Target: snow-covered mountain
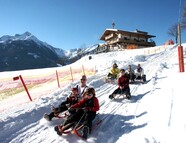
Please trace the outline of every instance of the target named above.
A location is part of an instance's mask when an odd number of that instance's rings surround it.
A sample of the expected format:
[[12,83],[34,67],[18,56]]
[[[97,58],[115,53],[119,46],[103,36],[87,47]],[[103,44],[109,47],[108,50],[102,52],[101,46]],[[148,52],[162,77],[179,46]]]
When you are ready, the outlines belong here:
[[[55,48],[47,43],[40,40],[32,34],[30,32],[26,32],[22,34],[15,34],[15,36],[5,35],[0,38],[0,43],[4,43],[4,44],[13,42],[14,41],[21,41],[19,40],[23,41],[27,41],[28,40],[33,41],[39,45],[42,46],[44,46],[54,51],[58,51],[58,48]],[[65,55],[65,51],[61,49],[59,51],[61,52],[57,53],[59,56],[63,56]]]
[[26,32],[22,34],[15,34],[15,36],[11,36],[7,35],[1,37],[0,40],[0,61],[1,67],[0,71],[10,71],[27,69],[44,68],[51,67],[55,67],[59,65],[65,65],[74,62],[80,58],[84,55],[88,53],[87,50],[83,49],[74,49],[66,51],[62,49],[56,48],[52,46],[47,43],[40,40],[32,34],[30,32]]
[[0,38],[0,43],[4,43],[13,41],[18,40],[32,40],[39,43],[39,40],[29,32],[26,32],[20,35],[21,34],[15,34],[15,36],[5,35]]
[[16,34],[15,36],[4,36],[0,38],[0,62],[1,66],[0,71],[11,71],[29,69],[44,68],[49,67],[53,67],[57,66],[57,62],[59,58],[54,49],[49,45],[45,43],[40,41],[34,36],[28,32],[25,33],[21,35]]

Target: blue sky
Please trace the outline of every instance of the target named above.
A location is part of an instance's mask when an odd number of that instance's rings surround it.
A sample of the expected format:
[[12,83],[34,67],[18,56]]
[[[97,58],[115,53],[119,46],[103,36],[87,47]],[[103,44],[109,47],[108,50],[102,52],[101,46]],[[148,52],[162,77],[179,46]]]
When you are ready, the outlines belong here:
[[[168,28],[179,21],[179,12],[180,0],[0,0],[0,37],[4,35],[10,35],[21,34],[27,31],[29,31],[39,39],[55,47],[65,49],[70,49],[83,47],[92,45],[104,42],[99,39],[106,28],[112,28],[113,19],[116,25],[115,28],[120,30],[133,31],[136,29],[149,32],[149,34],[157,36],[153,39],[158,46],[173,38],[167,35]],[[182,41],[186,43],[186,31],[182,31]],[[182,7],[185,1],[186,0],[181,0]]]

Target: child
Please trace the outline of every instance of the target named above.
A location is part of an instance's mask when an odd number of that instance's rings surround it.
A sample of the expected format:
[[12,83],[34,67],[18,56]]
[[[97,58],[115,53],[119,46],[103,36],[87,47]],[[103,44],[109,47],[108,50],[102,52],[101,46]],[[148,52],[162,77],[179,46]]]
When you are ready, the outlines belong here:
[[126,96],[129,100],[131,96],[130,92],[129,83],[129,78],[127,74],[126,74],[124,69],[122,69],[120,70],[121,74],[121,75],[118,80],[118,88],[110,95],[109,96],[110,99],[113,99],[114,98],[116,94],[124,94],[122,93],[126,94]]
[[69,109],[67,108],[78,102],[79,98],[78,97],[78,89],[76,88],[72,88],[72,92],[70,96],[66,98],[66,100],[61,103],[57,108],[53,108],[51,113],[49,114],[44,114],[44,118],[49,121],[51,121],[53,117],[59,116],[58,115],[58,114],[63,112]]
[[118,79],[120,71],[117,64],[115,63],[114,63],[108,75],[107,76],[108,78],[113,79]]
[[[96,117],[96,113],[99,109],[100,108],[98,99],[95,96],[95,92],[94,88],[88,88],[86,92],[84,94],[84,98],[81,100],[76,104],[72,105],[70,109],[69,110],[79,109],[75,114],[71,114],[64,123],[61,127],[60,131],[63,132],[61,131],[66,130],[63,127],[68,124],[71,123],[79,122],[82,118],[83,132],[82,138],[87,139],[89,133],[90,134],[92,126],[92,122],[95,117]],[[59,136],[61,133],[58,132]]]

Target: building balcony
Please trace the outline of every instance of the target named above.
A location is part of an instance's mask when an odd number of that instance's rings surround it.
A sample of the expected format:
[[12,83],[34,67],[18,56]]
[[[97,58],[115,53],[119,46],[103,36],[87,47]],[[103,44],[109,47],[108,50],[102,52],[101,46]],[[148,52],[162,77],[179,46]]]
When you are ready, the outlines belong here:
[[107,41],[107,44],[111,45],[114,44],[118,44],[116,43],[121,44],[121,43],[128,44],[134,44],[140,46],[148,47],[152,47],[156,45],[154,41],[150,42],[148,42],[141,40],[134,39],[120,38],[117,38]]

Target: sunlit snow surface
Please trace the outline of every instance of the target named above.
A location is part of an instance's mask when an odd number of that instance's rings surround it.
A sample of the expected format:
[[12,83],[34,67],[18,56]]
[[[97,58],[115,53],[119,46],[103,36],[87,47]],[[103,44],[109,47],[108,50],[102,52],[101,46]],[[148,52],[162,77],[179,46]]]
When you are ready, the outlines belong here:
[[[87,142],[92,143],[186,143],[186,116],[185,112],[186,106],[186,96],[185,92],[186,78],[186,73],[179,73],[177,45],[165,47],[165,50],[159,53],[148,55],[143,53],[145,49],[124,51],[112,52],[93,55],[90,61],[87,55],[73,64],[96,65],[97,74],[88,78],[88,85],[94,87],[96,91],[96,96],[98,97],[100,105],[99,117],[105,120],[101,123],[99,127],[95,129],[89,137]],[[75,81],[74,85],[68,85],[64,88],[58,89],[53,93],[49,95],[41,97],[40,99],[7,109],[1,112],[0,117],[0,142],[3,143],[42,143],[81,143],[85,142],[76,136],[71,134],[62,136],[58,136],[53,129],[55,125],[62,123],[62,119],[55,119],[48,123],[43,117],[44,112],[50,112],[50,106],[52,105],[56,106],[62,102],[70,92],[70,88],[80,81]],[[143,84],[138,83],[130,85],[132,96],[131,100],[123,99],[121,97],[112,101],[107,96],[112,93],[117,86],[116,84],[107,84],[104,80],[113,63],[117,63],[119,67],[126,69],[129,63],[135,68],[138,63],[140,63],[144,69],[147,78],[147,82]],[[14,76],[15,72],[7,72],[5,73],[0,73],[0,76]],[[0,101],[0,107],[10,104],[14,105],[15,100],[13,103],[6,102],[7,98],[4,102]],[[186,43],[182,46],[186,49]],[[47,88],[44,85],[43,88]]]

